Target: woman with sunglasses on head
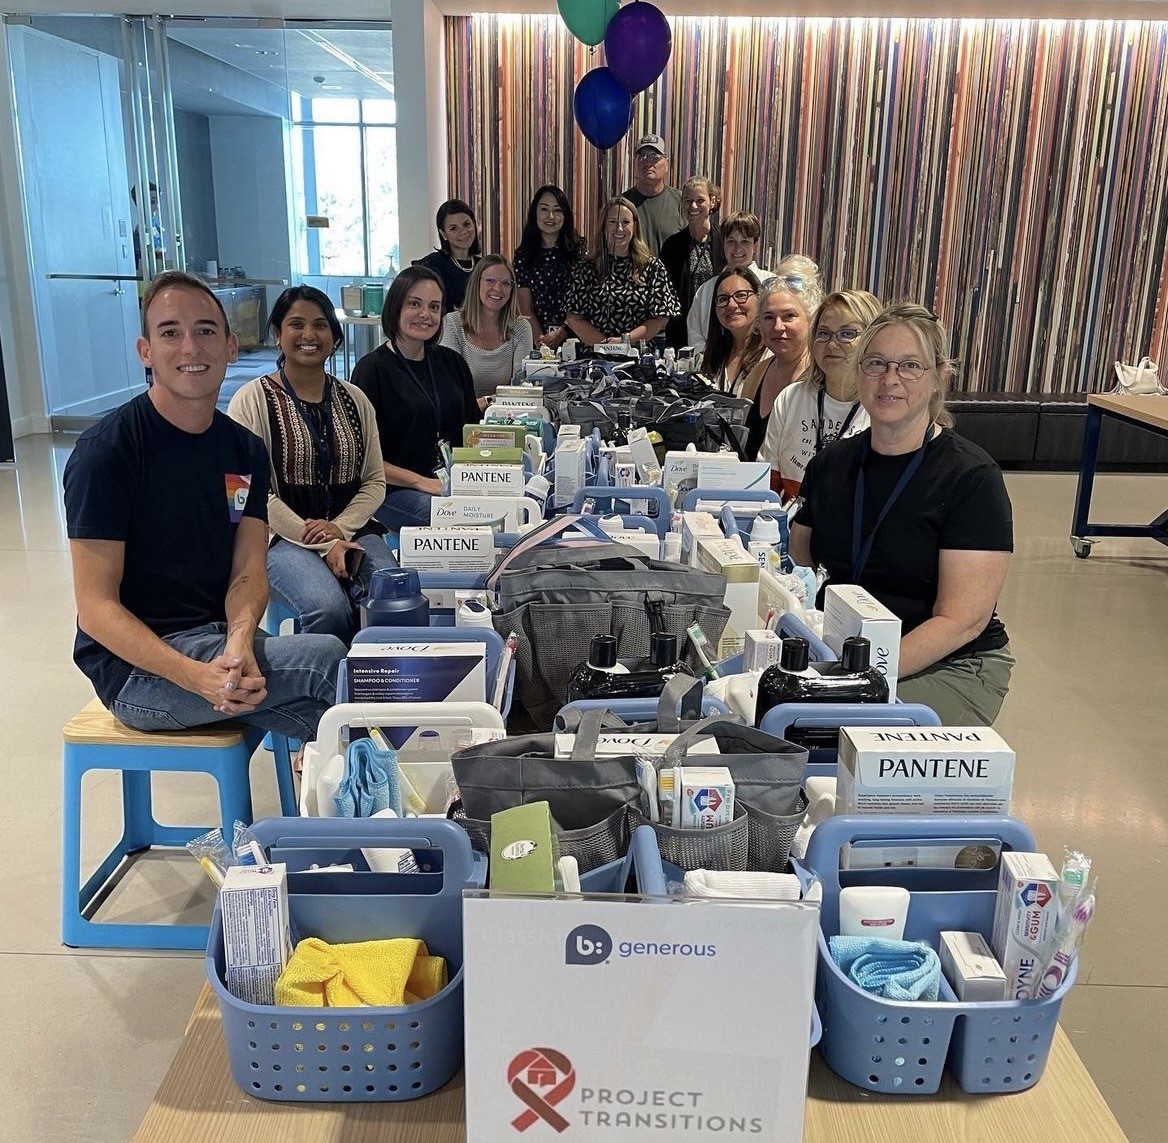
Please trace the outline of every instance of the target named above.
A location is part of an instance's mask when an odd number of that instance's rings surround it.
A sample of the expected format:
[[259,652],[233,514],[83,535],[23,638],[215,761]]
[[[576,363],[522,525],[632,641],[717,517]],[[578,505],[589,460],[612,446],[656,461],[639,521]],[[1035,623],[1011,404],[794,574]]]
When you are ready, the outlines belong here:
[[750,398],[753,404],[747,415],[747,455],[752,459],[758,456],[763,446],[775,399],[785,387],[806,376],[810,369],[811,359],[808,336],[811,317],[822,299],[822,285],[817,264],[805,255],[787,255],[780,263],[777,274],[763,284],[758,302],[758,326],[762,343],[768,352],[743,383],[742,396]]
[[465,361],[457,352],[437,344],[442,329],[442,284],[436,273],[417,264],[401,271],[388,290],[381,317],[386,342],[356,363],[352,376],[354,384],[366,394],[374,408],[382,444],[387,494],[376,514],[383,524],[395,531],[406,525],[429,526],[432,498],[442,494],[442,484],[434,472],[445,463],[444,446],[461,445],[464,424],[480,422],[481,416],[474,394],[473,380]]
[[486,255],[478,262],[469,281],[466,295],[460,309],[444,316],[441,345],[460,353],[471,371],[478,407],[483,410],[490,404],[497,386],[509,383],[533,347],[532,329],[528,319],[519,314],[513,272],[507,259],[499,255]]
[[514,253],[514,267],[520,313],[531,322],[535,345],[558,349],[571,333],[565,322],[567,293],[573,267],[584,254],[584,241],[576,232],[573,211],[567,196],[558,186],[546,184],[537,189],[530,203],[520,243]]
[[858,337],[882,309],[879,300],[867,291],[847,290],[829,294],[819,307],[812,322],[812,364],[809,376],[781,389],[772,408],[759,458],[771,462],[773,487],[788,499],[797,497],[807,462],[823,447],[836,439],[854,435],[868,426],[868,415],[859,403],[853,353]]
[[228,415],[257,434],[267,446],[271,470],[268,517],[272,535],[266,563],[271,591],[296,613],[301,632],[331,634],[349,643],[358,626],[357,606],[365,597],[373,571],[393,565],[381,524],[373,517],[385,495],[383,464],[374,410],[361,390],[328,374],[325,365],[344,341],[333,303],[317,288],[301,285],[284,290],[272,308],[268,324],[278,347],[276,371],[248,382],[231,398]]
[[701,371],[718,390],[734,395],[741,395],[744,382],[763,354],[764,348],[758,335],[757,324],[759,282],[751,271],[724,269],[715,280],[712,310]]
[[568,291],[566,322],[585,345],[649,341],[663,330],[668,319],[680,313],[679,303],[664,266],[641,241],[638,214],[633,202],[618,196],[605,203],[600,212],[590,257],[576,264]]
[[725,266],[722,238],[716,215],[721,202],[721,190],[706,176],[693,176],[683,184],[681,195],[682,201],[680,213],[683,227],[663,241],[659,255],[668,272],[681,303],[682,313],[671,319],[666,328],[666,344],[678,350],[688,344],[686,318],[697,291],[704,283],[714,278]]
[[937,317],[919,305],[900,304],[885,310],[863,331],[855,347],[859,400],[870,419],[870,429],[829,445],[809,461],[802,484],[803,503],[791,526],[790,553],[799,564],[826,567],[831,582],[859,584],[902,619],[897,698],[930,706],[948,726],[991,725],[1008,690],[1013,661],[1006,632],[995,611],[1013,548],[1012,510],[999,467],[983,450],[955,433],[943,400],[956,372],[946,353],[946,331]]
[[427,267],[438,276],[443,288],[444,300],[443,315],[457,309],[463,302],[469,278],[482,252],[476,217],[470,206],[462,200],[452,199],[442,203],[437,212],[435,221],[439,237],[439,249],[412,263]]

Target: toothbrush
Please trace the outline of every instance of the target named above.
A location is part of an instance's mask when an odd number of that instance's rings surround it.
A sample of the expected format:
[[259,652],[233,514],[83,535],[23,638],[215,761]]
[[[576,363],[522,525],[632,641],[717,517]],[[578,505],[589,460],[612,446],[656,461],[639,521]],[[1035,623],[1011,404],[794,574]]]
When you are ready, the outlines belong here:
[[1074,960],[1086,929],[1093,917],[1095,909],[1095,895],[1090,893],[1076,903],[1065,924],[1060,923],[1053,950],[1047,959],[1033,994],[1034,999],[1043,999],[1053,994],[1062,984]]
[[688,628],[686,634],[693,646],[702,668],[708,679],[715,680],[720,677],[720,673],[708,655],[709,642],[704,632],[697,623]]
[[499,661],[492,700],[492,705],[502,713],[504,702],[508,675],[518,644],[518,635],[512,631],[507,638]]

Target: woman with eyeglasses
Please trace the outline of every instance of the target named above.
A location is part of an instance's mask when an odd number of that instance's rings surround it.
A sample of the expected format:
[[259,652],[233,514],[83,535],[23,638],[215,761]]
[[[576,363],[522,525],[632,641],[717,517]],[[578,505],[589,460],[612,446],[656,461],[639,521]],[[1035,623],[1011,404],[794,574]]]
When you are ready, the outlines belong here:
[[856,341],[858,397],[871,422],[868,430],[828,445],[809,461],[802,484],[803,503],[791,526],[790,553],[799,564],[826,567],[831,582],[859,584],[902,619],[896,697],[930,706],[947,726],[992,725],[1007,693],[1013,664],[1007,633],[995,611],[1013,549],[1012,510],[999,467],[982,449],[954,433],[943,397],[956,372],[946,353],[946,333],[938,317],[919,305],[900,304],[881,312]]
[[397,531],[404,525],[429,525],[432,500],[444,488],[435,473],[445,462],[445,446],[461,446],[463,425],[481,421],[471,374],[464,359],[456,352],[437,343],[442,329],[443,293],[440,277],[427,267],[412,265],[398,274],[387,293],[381,317],[385,343],[356,362],[351,381],[367,395],[375,411],[382,447],[387,494],[376,515],[387,528]]
[[640,237],[638,213],[632,202],[618,195],[601,208],[589,258],[576,263],[568,292],[566,322],[585,345],[648,341],[662,332],[668,319],[680,313],[680,305],[664,265],[653,256]]
[[535,345],[558,349],[571,333],[565,322],[567,293],[573,267],[584,254],[584,240],[576,233],[574,215],[570,202],[562,189],[552,184],[546,184],[537,189],[529,205],[521,241],[514,253],[514,267],[520,313],[531,322]]
[[479,408],[484,409],[490,404],[497,386],[509,383],[533,347],[532,329],[528,319],[519,314],[513,272],[509,261],[500,255],[486,255],[478,262],[469,280],[466,296],[460,309],[444,316],[441,345],[460,353],[469,367]]
[[333,303],[322,291],[305,284],[287,288],[274,303],[268,325],[278,347],[275,371],[250,381],[233,395],[227,413],[264,440],[270,460],[271,476],[267,508],[271,537],[266,563],[271,590],[295,612],[302,633],[332,634],[349,644],[358,626],[357,606],[365,598],[373,571],[393,566],[382,526],[373,516],[386,494],[383,463],[374,410],[361,390],[328,374],[326,364],[344,341]]
[[776,275],[765,282],[760,293],[758,312],[759,334],[767,353],[746,379],[741,394],[754,402],[747,416],[747,454],[752,459],[760,455],[776,398],[784,388],[807,375],[811,364],[808,334],[811,317],[822,299],[822,285],[817,264],[805,255],[794,254],[782,258]]
[[828,295],[820,305],[812,322],[811,369],[808,377],[782,388],[773,404],[759,458],[771,462],[773,487],[788,499],[797,498],[807,462],[830,442],[858,433],[868,426],[868,415],[859,403],[853,353],[858,337],[882,309],[876,296],[861,290],[843,290]]
[[437,212],[435,220],[439,238],[439,249],[416,261],[414,265],[425,266],[437,274],[443,286],[444,300],[444,315],[460,307],[463,301],[469,277],[482,253],[476,217],[470,206],[462,200],[452,199],[442,203]]
[[764,349],[757,331],[759,281],[751,271],[725,269],[715,279],[712,310],[701,371],[718,390],[740,396],[744,382],[761,357]]
[[726,265],[720,228],[716,217],[721,201],[721,190],[706,176],[693,176],[682,187],[680,216],[684,226],[663,241],[659,255],[669,274],[682,306],[682,313],[668,322],[666,329],[666,344],[678,350],[687,344],[687,315],[699,288],[718,274]]

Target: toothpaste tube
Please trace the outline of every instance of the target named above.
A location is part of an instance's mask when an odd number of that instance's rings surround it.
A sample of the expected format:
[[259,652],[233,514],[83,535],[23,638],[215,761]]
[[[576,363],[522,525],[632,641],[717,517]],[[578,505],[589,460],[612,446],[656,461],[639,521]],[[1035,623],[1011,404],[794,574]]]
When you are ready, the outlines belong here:
[[1038,985],[1047,959],[1058,916],[1060,877],[1045,854],[1005,851],[1001,857],[992,946],[1006,976],[1007,999],[1029,999]]
[[675,788],[679,795],[675,800],[675,813],[679,815],[678,826],[683,829],[710,829],[730,823],[734,816],[735,787],[727,767],[702,767],[687,766],[675,768]]

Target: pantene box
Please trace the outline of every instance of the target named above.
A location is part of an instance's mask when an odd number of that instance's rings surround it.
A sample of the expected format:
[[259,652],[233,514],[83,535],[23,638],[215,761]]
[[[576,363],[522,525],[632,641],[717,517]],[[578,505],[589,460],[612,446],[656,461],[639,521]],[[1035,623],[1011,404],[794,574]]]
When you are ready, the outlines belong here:
[[839,736],[838,813],[969,815],[1008,815],[1016,754],[991,727],[842,727]]
[[451,470],[451,495],[523,496],[525,483],[523,464],[481,463],[455,463]]
[[869,640],[871,651],[871,664],[885,676],[889,690],[889,702],[895,701],[899,661],[899,645],[901,634],[901,623],[898,617],[860,586],[847,584],[838,585],[828,584],[824,596],[823,640],[838,656],[842,654],[842,642],[850,636],[859,636]]
[[492,571],[495,563],[494,534],[491,527],[429,527],[405,526],[400,529],[398,561],[401,567],[430,571],[476,573]]

